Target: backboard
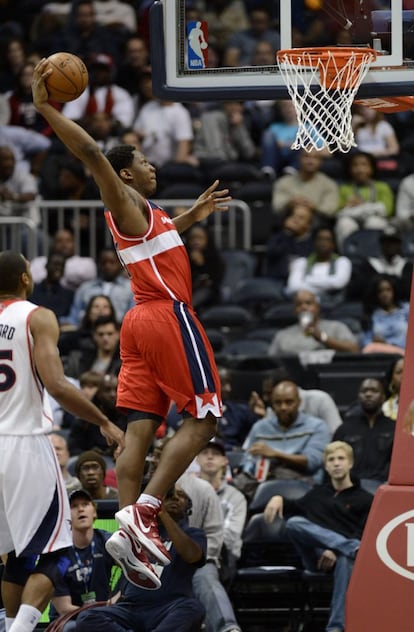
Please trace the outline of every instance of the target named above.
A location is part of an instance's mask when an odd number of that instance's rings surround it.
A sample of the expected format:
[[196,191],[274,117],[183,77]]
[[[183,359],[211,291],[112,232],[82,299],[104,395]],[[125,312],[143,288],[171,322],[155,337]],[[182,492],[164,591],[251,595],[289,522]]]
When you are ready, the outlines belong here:
[[[237,31],[236,20],[232,23],[231,9],[247,3],[230,0],[159,0],[154,3],[150,13],[151,35],[151,52],[154,94],[162,98],[180,101],[197,101],[223,99],[288,99],[287,89],[276,65],[275,53],[278,48],[252,52],[247,62],[242,65],[229,65],[229,49],[238,49],[232,38]],[[308,46],[370,46],[379,53],[358,92],[358,98],[413,95],[414,91],[414,0],[268,0],[264,3],[250,2],[251,6],[266,4],[280,49]],[[224,5],[227,12],[217,20],[213,8]],[[260,22],[260,15],[251,14],[251,18]]]

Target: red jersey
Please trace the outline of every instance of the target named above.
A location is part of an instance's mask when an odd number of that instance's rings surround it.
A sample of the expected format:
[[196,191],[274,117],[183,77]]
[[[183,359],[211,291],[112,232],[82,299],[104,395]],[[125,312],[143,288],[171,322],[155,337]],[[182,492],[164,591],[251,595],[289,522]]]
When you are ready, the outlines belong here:
[[131,286],[136,304],[151,300],[170,299],[191,305],[192,299],[192,287],[190,263],[186,249],[172,220],[164,210],[147,200],[149,219],[148,231],[142,236],[131,236],[125,235],[119,231],[110,211],[105,208],[105,218],[121,261],[130,276]]

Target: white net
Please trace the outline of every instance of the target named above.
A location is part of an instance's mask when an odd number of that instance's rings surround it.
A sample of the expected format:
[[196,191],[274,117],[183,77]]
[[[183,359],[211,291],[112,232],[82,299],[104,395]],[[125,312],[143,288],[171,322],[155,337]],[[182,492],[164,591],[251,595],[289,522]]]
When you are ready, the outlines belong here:
[[291,149],[320,150],[325,148],[331,153],[338,151],[346,153],[356,145],[352,128],[351,106],[360,85],[368,71],[370,64],[376,59],[376,52],[372,49],[339,49],[332,51],[328,49],[292,49],[277,52],[277,60],[280,71],[295,107],[298,123],[298,132]]

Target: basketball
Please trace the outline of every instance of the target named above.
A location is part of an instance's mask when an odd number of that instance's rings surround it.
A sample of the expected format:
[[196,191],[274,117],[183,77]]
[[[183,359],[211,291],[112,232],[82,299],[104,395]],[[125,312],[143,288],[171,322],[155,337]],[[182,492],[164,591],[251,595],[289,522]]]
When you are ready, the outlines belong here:
[[83,92],[88,84],[88,72],[86,66],[80,58],[70,53],[62,52],[57,52],[48,57],[47,60],[53,71],[46,79],[46,87],[48,91],[50,99],[60,103],[69,102],[79,97]]

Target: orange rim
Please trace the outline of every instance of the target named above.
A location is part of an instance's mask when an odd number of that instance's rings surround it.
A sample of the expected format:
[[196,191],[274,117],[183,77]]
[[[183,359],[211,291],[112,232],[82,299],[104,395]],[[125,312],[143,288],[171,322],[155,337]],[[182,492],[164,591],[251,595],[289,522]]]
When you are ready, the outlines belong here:
[[354,75],[352,80],[346,77],[338,77],[338,71],[345,67],[351,57],[354,57],[356,69],[366,59],[367,55],[371,56],[371,61],[375,61],[377,56],[377,51],[371,48],[347,47],[334,48],[326,47],[318,47],[314,48],[296,48],[280,50],[276,52],[277,62],[283,61],[283,57],[287,57],[291,66],[297,66],[301,65],[312,68],[316,68],[322,61],[321,68],[324,70],[323,75],[323,82],[325,86],[332,86],[333,83],[337,82],[339,88],[349,88],[354,87],[356,79]]

